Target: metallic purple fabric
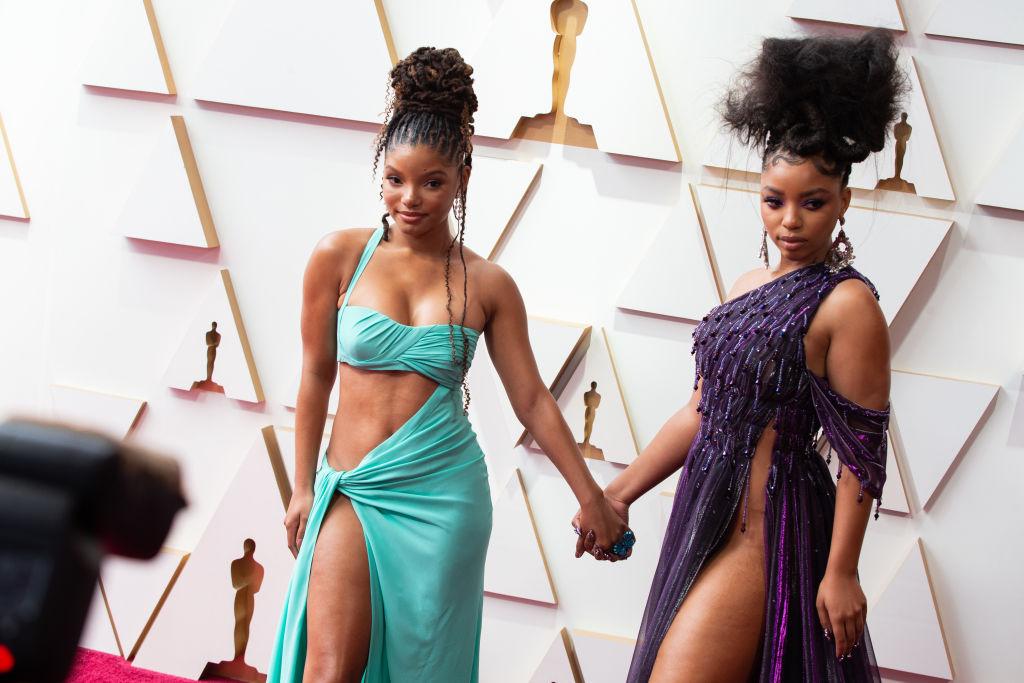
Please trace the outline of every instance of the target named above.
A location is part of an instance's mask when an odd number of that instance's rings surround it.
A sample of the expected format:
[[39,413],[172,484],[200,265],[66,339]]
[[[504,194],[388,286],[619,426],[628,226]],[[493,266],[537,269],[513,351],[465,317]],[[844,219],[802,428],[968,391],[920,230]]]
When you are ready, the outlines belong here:
[[823,457],[814,448],[819,425],[845,467],[862,481],[862,491],[878,499],[884,484],[888,411],[870,411],[837,395],[825,381],[807,371],[802,340],[820,303],[839,282],[854,277],[872,285],[852,267],[831,275],[821,263],[795,270],[712,310],[694,332],[697,378],[701,387],[701,423],[681,473],[657,571],[653,581],[628,679],[632,683],[648,681],[661,642],[706,559],[721,544],[740,505],[745,518],[750,462],[761,434],[771,425],[777,432],[766,491],[765,538],[766,617],[758,679],[763,682],[804,681],[808,683],[880,681],[868,635],[850,660],[838,663],[832,642],[824,637],[815,606],[818,586],[824,575],[831,541],[836,489]]

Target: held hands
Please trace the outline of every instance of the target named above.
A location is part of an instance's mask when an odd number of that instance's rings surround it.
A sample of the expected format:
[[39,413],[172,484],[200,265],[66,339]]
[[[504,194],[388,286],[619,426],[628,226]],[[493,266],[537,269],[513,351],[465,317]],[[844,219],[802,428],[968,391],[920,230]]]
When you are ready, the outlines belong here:
[[827,571],[819,587],[816,603],[819,618],[826,637],[834,642],[836,658],[842,661],[850,657],[855,649],[860,646],[865,626],[867,609],[866,598],[855,575]]
[[295,490],[292,495],[285,515],[284,524],[286,529],[287,545],[292,554],[296,557],[302,542],[307,522],[313,503],[313,491],[303,491]]
[[[585,551],[599,560],[617,561],[627,559],[632,553],[632,541],[635,540],[628,526],[628,506],[606,494],[582,506],[572,520],[572,525],[578,535],[576,546],[576,557],[580,558]],[[624,551],[619,555],[612,550],[618,542]]]

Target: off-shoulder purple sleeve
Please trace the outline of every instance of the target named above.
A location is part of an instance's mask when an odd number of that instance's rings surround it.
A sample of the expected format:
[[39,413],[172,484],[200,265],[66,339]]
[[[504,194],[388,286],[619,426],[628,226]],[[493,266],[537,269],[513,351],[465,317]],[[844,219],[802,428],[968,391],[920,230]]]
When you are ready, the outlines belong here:
[[865,490],[872,497],[880,500],[886,477],[887,435],[890,410],[872,410],[851,402],[834,391],[827,380],[808,372],[814,406],[825,436],[840,459],[840,471],[844,465],[860,481],[862,494]]

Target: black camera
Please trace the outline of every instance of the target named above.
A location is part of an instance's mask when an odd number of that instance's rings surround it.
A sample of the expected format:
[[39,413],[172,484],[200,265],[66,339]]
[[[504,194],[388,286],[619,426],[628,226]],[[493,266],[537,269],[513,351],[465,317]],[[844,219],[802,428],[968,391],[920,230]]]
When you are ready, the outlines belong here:
[[177,463],[169,458],[152,454],[99,434],[39,421],[15,420],[0,425],[0,681],[43,683],[64,680],[75,655],[77,644],[97,582],[101,561],[106,553],[140,559],[152,558],[160,549],[177,512],[185,506]]

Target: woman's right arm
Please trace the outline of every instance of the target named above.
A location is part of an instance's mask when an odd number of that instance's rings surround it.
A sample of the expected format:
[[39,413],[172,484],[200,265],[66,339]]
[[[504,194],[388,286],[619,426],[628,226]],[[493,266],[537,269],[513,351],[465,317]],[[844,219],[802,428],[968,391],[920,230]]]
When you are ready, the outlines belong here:
[[337,232],[324,237],[314,249],[304,273],[301,317],[302,367],[295,417],[295,482],[285,519],[288,547],[295,556],[301,544],[313,499],[313,484],[317,459],[327,414],[329,397],[337,375],[336,342],[337,302],[341,284],[340,268],[344,260],[344,233]]
[[615,501],[627,506],[669,476],[683,465],[700,425],[700,414],[696,411],[700,398],[699,384],[687,404],[669,418],[642,453],[605,488],[605,495]]
[[[697,411],[701,396],[701,379],[688,402],[667,421],[647,447],[605,490],[605,496],[627,507],[652,488],[664,480],[683,465],[700,425],[700,415]],[[765,269],[756,269],[741,275],[733,285],[724,300],[729,301],[761,284],[765,277]]]

